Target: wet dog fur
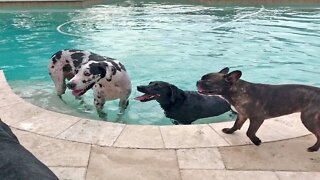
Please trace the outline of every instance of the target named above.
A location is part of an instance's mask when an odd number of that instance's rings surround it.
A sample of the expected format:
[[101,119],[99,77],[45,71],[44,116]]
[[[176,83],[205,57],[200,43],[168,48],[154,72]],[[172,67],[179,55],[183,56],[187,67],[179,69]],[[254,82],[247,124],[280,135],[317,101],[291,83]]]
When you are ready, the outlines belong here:
[[217,96],[206,96],[198,94],[196,91],[184,91],[173,85],[169,83],[161,81],[156,81],[154,82],[150,82],[149,85],[144,86],[142,85],[137,87],[138,91],[145,93],[145,95],[137,97],[134,99],[144,102],[152,100],[156,100],[164,111],[166,117],[172,119],[174,124],[190,124],[194,121],[201,118],[211,117],[220,115],[226,112],[231,110],[229,104],[223,99]]

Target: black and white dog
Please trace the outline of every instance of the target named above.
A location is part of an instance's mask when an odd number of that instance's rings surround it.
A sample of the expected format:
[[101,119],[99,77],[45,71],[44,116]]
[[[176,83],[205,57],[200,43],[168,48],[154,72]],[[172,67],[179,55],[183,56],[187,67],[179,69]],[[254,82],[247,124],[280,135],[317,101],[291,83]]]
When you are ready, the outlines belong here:
[[137,90],[146,94],[136,97],[135,99],[142,102],[146,102],[152,100],[156,100],[160,105],[165,112],[166,117],[173,119],[173,124],[190,124],[197,119],[211,117],[220,115],[226,112],[231,110],[230,106],[228,102],[222,98],[217,96],[206,96],[198,94],[196,91],[184,91],[173,85],[166,82],[160,81],[156,81],[154,82],[150,82],[149,85],[143,86],[138,86]]
[[[108,57],[101,56],[91,52],[71,49],[73,50],[62,50],[55,53],[51,58],[48,67],[49,74],[54,82],[58,97],[65,93],[66,87],[72,90],[72,94],[77,97],[82,95],[92,88],[94,92],[94,103],[97,109],[99,116],[103,116],[105,115],[102,111],[105,101],[120,99],[119,107],[120,107],[122,112],[127,107],[128,103],[128,98],[131,92],[131,82],[123,64],[116,60]],[[65,79],[69,80],[68,84],[65,83]]]

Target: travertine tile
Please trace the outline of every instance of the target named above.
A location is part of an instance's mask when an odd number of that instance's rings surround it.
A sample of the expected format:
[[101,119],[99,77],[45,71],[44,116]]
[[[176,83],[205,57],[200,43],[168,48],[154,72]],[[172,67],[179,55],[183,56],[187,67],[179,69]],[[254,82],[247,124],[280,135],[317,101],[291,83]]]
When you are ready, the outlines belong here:
[[178,160],[180,169],[224,169],[225,167],[222,159],[220,153],[217,148],[198,148],[194,149],[178,149],[177,152]]
[[[261,127],[258,129],[257,135],[263,142],[267,142],[298,137],[306,135],[310,133],[303,125],[300,119],[300,113],[296,113],[288,115],[279,117],[265,120]],[[234,145],[252,144],[251,140],[245,135],[249,125],[249,120],[247,120],[241,129],[237,131],[233,134],[226,134],[222,132],[222,128],[229,128],[233,126],[234,122],[214,123],[210,124],[211,127],[215,129],[217,133],[225,139],[229,144]]]
[[75,123],[80,120],[79,118],[71,116],[53,112],[47,111],[45,111],[24,121],[18,122],[12,126],[22,130],[33,132],[35,133],[44,135],[54,137],[58,135],[66,130]]
[[75,124],[57,137],[58,138],[76,141],[81,142],[90,143],[103,146],[111,146],[119,135],[125,126],[126,125],[120,124],[101,121],[83,120],[81,120]]
[[177,126],[161,126],[160,128],[164,141],[166,149],[167,148],[185,148],[206,147],[227,146],[228,144],[225,140],[218,135],[214,130],[207,125],[181,125]]
[[16,123],[27,119],[39,114],[39,113],[44,112],[44,110],[38,107],[28,103],[24,102],[21,102],[19,103],[7,106],[0,108],[0,116],[3,121],[9,125],[12,125]]
[[90,145],[67,141],[51,138],[46,137],[27,132],[18,130],[13,128],[13,131],[16,135],[22,145],[38,158],[41,161],[48,166],[65,166],[82,167],[86,167],[88,162],[90,151]]
[[320,178],[320,172],[293,172],[279,171],[274,172],[276,173],[280,180],[319,180]]
[[79,167],[81,168],[75,167],[49,167],[57,177],[61,180],[85,180],[86,168],[84,167]]
[[[11,89],[3,89],[1,90],[0,91],[0,108],[3,107],[10,105],[11,105],[24,102],[20,97],[15,94],[14,93]],[[0,87],[0,88],[4,88],[2,87]]]
[[101,147],[93,146],[92,148],[90,160],[86,178],[88,180],[106,180],[104,179],[113,180],[137,180],[135,179],[144,180],[161,180],[165,179],[176,180],[180,179],[178,166],[176,158],[177,158],[174,150],[154,150],[132,149],[127,149],[107,147]]
[[311,146],[316,142],[316,138],[312,135],[304,137],[281,141],[268,143],[264,143],[259,146],[251,145],[244,146],[226,147],[219,147],[220,152],[223,158],[225,165],[227,169],[238,170],[266,170],[295,171],[320,171],[320,157],[318,152],[307,152],[306,149]]
[[274,172],[266,171],[237,171],[217,170],[181,170],[181,179],[184,180],[278,180],[278,179]]
[[7,82],[4,74],[2,70],[0,70],[0,93],[2,93],[3,92],[11,89]]
[[251,144],[252,144],[250,140],[246,135],[246,131],[248,127],[249,121],[247,121],[240,130],[237,131],[232,134],[226,134],[222,132],[222,129],[225,128],[230,128],[233,126],[234,122],[212,123],[210,125],[214,130],[230,144],[233,145]]
[[164,146],[162,138],[160,132],[159,126],[153,126],[133,125],[127,125],[113,146],[120,147],[143,148],[164,148]]

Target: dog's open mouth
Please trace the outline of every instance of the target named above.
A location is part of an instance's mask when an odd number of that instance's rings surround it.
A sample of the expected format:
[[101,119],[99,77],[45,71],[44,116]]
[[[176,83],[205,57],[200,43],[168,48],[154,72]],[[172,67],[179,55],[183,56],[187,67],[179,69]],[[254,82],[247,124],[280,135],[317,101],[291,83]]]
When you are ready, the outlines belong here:
[[209,91],[207,91],[203,89],[200,87],[197,88],[199,94],[204,95],[210,95],[215,94],[213,92]]
[[76,96],[80,96],[84,94],[90,89],[94,86],[95,83],[90,84],[88,87],[87,87],[84,89],[76,90],[72,90],[72,95],[78,97]]
[[143,102],[145,102],[153,100],[161,96],[158,94],[151,95],[149,94],[144,94],[144,95],[136,97],[133,99]]
[[72,93],[73,96],[80,96],[84,94],[85,92],[85,90],[83,89],[81,90],[73,90]]

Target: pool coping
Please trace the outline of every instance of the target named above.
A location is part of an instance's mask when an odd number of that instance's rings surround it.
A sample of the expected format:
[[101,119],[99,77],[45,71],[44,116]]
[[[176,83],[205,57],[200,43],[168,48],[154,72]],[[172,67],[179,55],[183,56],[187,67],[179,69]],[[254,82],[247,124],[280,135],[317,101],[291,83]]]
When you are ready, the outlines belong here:
[[27,102],[15,94],[7,83],[3,71],[0,70],[0,118],[11,127],[22,145],[30,151],[41,161],[45,164],[61,179],[84,180],[110,179],[121,180],[134,179],[157,180],[170,179],[179,180],[236,179],[240,179],[297,180],[303,179],[314,180],[320,179],[320,160],[318,152],[313,153],[307,152],[306,148],[314,143],[314,138],[303,126],[299,119],[299,113],[269,120],[260,128],[258,135],[264,143],[258,147],[251,144],[245,133],[247,124],[238,132],[233,135],[222,134],[220,128],[230,126],[233,122],[225,122],[212,124],[179,126],[175,125],[166,126],[146,125],[128,125],[84,119],[43,109]]
[[[27,102],[15,94],[7,83],[4,73],[0,69],[0,109],[1,119],[12,127],[21,130],[53,138],[75,142],[90,144],[99,146],[110,147],[150,149],[166,149],[189,148],[201,148],[222,147],[239,146],[252,144],[246,136],[246,132],[248,125],[247,121],[241,129],[232,135],[225,134],[220,130],[225,127],[231,127],[234,122],[224,122],[207,124],[187,125],[168,125],[164,126],[152,125],[130,125],[108,122],[86,119],[50,111],[31,104]],[[301,137],[311,134],[303,125],[300,120],[300,113],[294,113],[294,114],[266,120],[256,135],[264,142],[272,142]]]

